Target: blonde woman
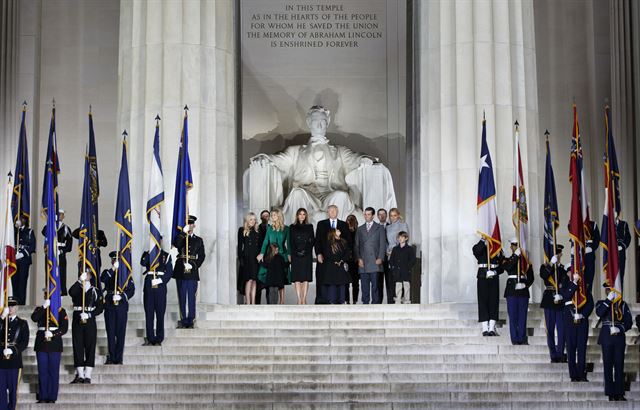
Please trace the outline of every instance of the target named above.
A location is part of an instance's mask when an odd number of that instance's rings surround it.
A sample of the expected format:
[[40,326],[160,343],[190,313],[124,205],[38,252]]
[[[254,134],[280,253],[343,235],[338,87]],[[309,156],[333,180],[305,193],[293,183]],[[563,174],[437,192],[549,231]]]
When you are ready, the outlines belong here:
[[[267,229],[260,253],[256,259],[260,262],[262,262],[270,244],[277,244],[280,254],[286,262],[291,262],[289,247],[289,227],[285,225],[284,218],[282,211],[278,209],[272,211],[270,216],[271,222]],[[258,274],[258,278],[262,283],[266,283],[267,268],[263,263],[260,267]],[[284,304],[284,287],[279,289],[279,304]],[[288,277],[287,284],[291,283],[290,271],[287,275]],[[274,298],[276,297],[269,292],[269,298]]]
[[262,244],[256,215],[250,212],[245,216],[243,226],[239,228],[238,234],[237,253],[239,264],[238,287],[240,292],[243,292],[245,299],[245,304],[255,304],[256,291],[259,266],[257,259]]
[[386,226],[387,246],[387,253],[390,257],[391,252],[395,246],[399,244],[398,237],[399,232],[405,232],[409,235],[409,229],[407,224],[403,221],[402,216],[398,208],[392,208],[389,212],[390,224]]

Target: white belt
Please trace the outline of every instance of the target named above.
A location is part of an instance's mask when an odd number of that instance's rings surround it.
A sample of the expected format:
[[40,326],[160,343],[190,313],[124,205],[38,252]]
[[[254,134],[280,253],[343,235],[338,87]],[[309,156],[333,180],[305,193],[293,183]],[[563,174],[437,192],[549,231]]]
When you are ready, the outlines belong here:
[[572,305],[573,305],[573,301],[567,301],[566,303],[565,301],[565,306]]
[[[58,327],[49,327],[48,330],[51,331],[59,330],[58,329]],[[46,327],[38,327],[38,331],[46,331],[47,329]]]
[[164,272],[155,272],[151,271],[146,273],[149,275],[162,276],[166,273]]
[[91,311],[95,310],[95,307],[84,307],[84,308],[80,306],[75,306],[73,307],[74,311],[83,311],[83,310],[87,312],[91,312]]
[[[478,266],[481,268],[487,268],[488,265],[486,264],[479,264]],[[496,265],[492,264],[491,263],[490,268],[496,268],[500,265],[494,264]]]
[[517,279],[518,277],[518,275],[508,275],[507,278],[510,279]]

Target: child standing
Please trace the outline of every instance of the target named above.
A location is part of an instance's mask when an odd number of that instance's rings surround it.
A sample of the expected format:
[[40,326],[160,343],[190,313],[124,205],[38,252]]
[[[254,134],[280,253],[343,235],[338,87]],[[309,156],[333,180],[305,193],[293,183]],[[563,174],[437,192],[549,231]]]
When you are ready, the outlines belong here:
[[415,252],[414,248],[408,245],[409,234],[402,230],[397,236],[398,244],[392,249],[389,261],[389,266],[391,271],[392,279],[395,283],[395,290],[396,294],[395,301],[396,304],[404,303],[407,304],[411,303],[410,296],[410,283],[411,271],[416,261]]
[[268,296],[268,304],[282,304],[284,300],[279,300],[280,296],[279,289],[285,286],[287,279],[287,265],[282,255],[280,254],[278,245],[274,243],[271,243],[268,253],[264,261],[264,265],[266,268],[266,277],[265,286],[269,289]]

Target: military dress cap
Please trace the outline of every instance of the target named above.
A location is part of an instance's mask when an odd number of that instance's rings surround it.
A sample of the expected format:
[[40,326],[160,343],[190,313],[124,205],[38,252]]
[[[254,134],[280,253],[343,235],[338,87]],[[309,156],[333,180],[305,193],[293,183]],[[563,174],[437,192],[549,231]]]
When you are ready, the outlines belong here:
[[509,242],[510,244],[514,245],[518,245],[518,240],[514,237],[515,238],[511,238]]
[[608,285],[608,281],[604,280],[606,281],[602,283],[602,287],[606,289],[610,288],[609,283]]
[[16,300],[13,296],[9,296],[11,297],[8,297],[8,306],[17,306],[19,304],[17,298]]
[[564,246],[560,244],[557,244],[556,246],[556,250],[558,251],[562,251],[564,248]]
[[193,224],[197,221],[197,217],[192,215],[189,215],[188,218],[188,224]]
[[109,253],[109,257],[113,259],[117,258],[117,253],[116,251],[112,251]]

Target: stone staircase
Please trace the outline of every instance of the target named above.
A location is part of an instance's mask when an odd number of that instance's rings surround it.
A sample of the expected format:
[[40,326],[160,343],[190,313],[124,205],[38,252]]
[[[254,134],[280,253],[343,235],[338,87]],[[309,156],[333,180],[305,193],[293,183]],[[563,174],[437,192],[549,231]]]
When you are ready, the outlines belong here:
[[[626,367],[630,390],[627,394],[628,402],[608,402],[603,393],[603,377],[600,350],[594,333],[589,338],[588,361],[594,363],[594,372],[589,374],[590,383],[570,383],[566,364],[549,364],[542,312],[536,305],[531,305],[528,324],[530,328],[529,346],[511,346],[506,326],[499,330],[500,337],[480,337],[475,304],[435,304],[431,305],[255,306],[200,305],[196,329],[173,329],[177,315],[173,305],[167,315],[167,338],[161,347],[143,347],[144,313],[140,305],[131,305],[123,366],[103,365],[106,352],[106,336],[102,316],[98,325],[98,353],[91,385],[68,385],[73,375],[70,331],[65,337],[59,401],[55,404],[36,404],[37,373],[33,341],[36,329],[33,324],[30,344],[24,358],[25,368],[18,399],[19,409],[150,409],[281,408],[446,409],[473,408],[502,409],[531,409],[640,408],[639,358],[637,345],[627,349]],[[32,309],[22,308],[20,316],[28,317]],[[637,332],[633,329],[627,337],[631,344]],[[502,319],[507,316],[502,305]]]

